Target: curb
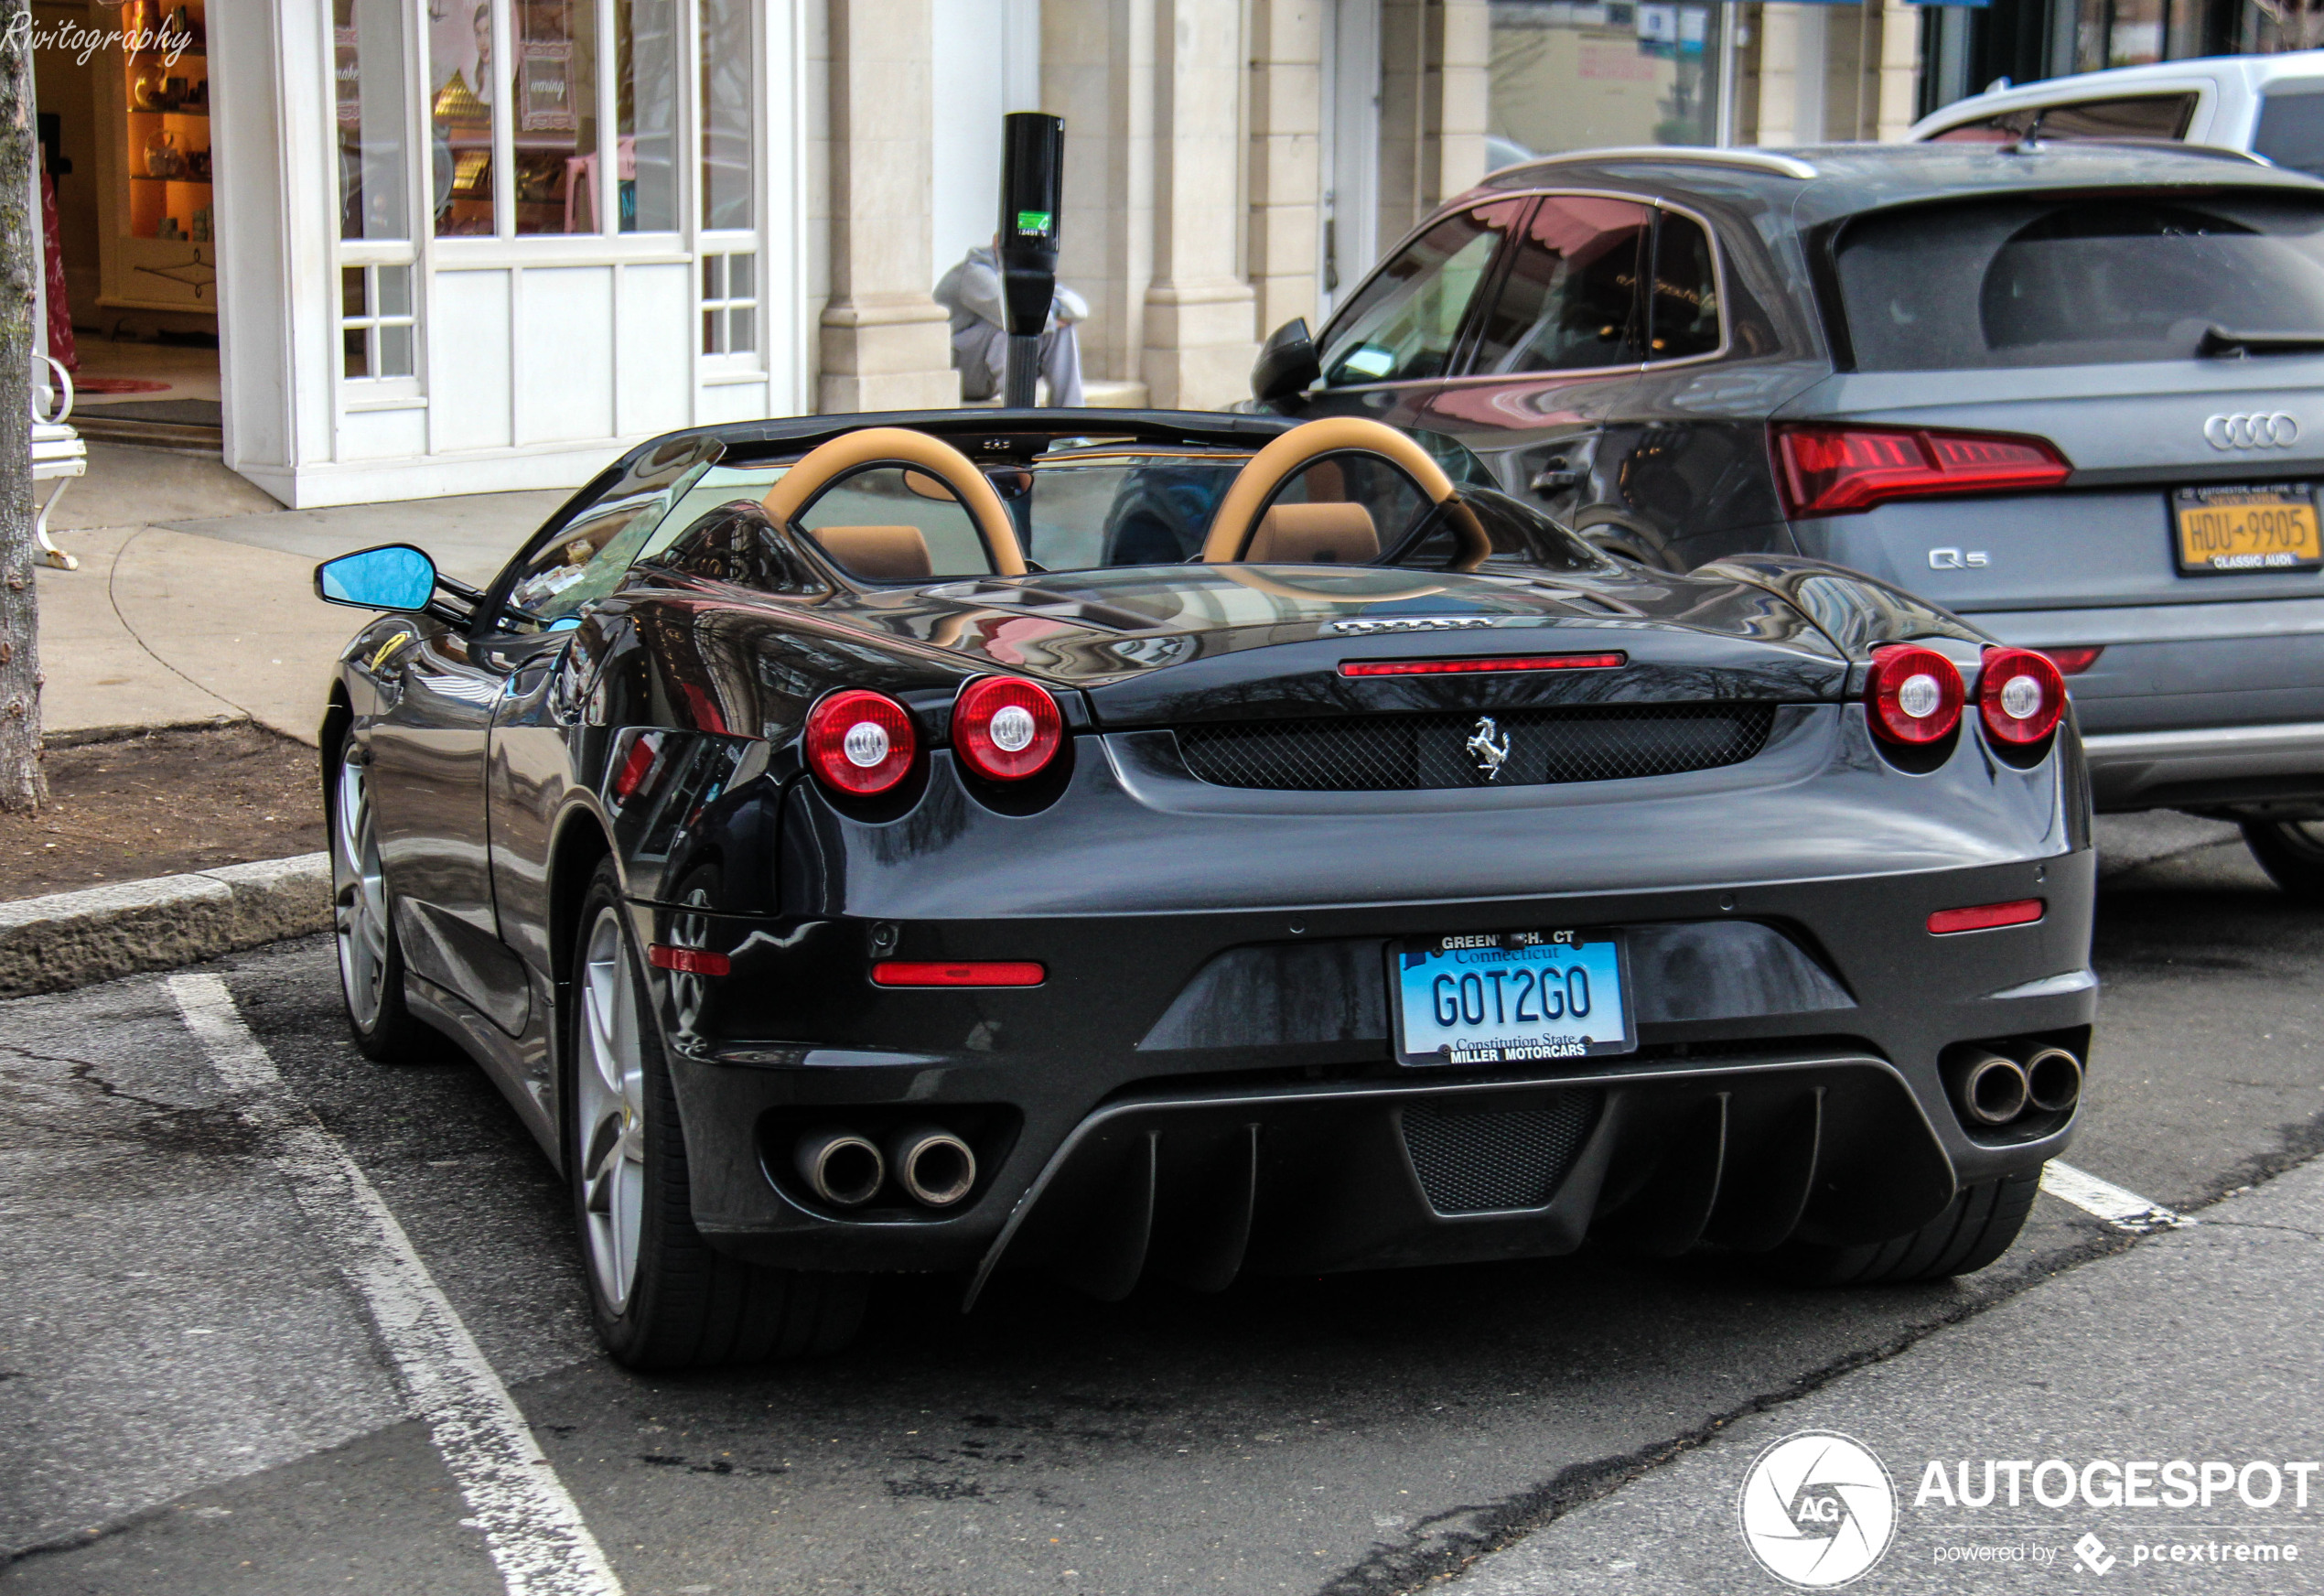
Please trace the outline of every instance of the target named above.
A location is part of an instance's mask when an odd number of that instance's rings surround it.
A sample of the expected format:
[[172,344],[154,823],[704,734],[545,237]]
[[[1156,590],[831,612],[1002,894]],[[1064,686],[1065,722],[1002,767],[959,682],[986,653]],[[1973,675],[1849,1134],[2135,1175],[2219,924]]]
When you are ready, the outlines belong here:
[[178,966],[274,942],[332,928],[330,866],[327,853],[304,855],[0,903],[0,999],[70,989],[143,971]]

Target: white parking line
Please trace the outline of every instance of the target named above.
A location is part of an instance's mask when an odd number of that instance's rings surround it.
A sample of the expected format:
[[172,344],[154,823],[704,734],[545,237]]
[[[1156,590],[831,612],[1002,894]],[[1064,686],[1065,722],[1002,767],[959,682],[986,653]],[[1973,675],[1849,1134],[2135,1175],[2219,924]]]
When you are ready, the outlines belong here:
[[2053,1160],[2043,1167],[2039,1188],[2050,1195],[2126,1231],[2141,1234],[2193,1225],[2199,1222],[2071,1166]]
[[273,1062],[242,1019],[223,982],[212,975],[182,975],[167,983],[186,1022],[236,1098],[233,1107],[270,1144],[273,1159],[369,1310],[411,1400],[472,1511],[511,1596],[619,1596],[621,1586],[568,1493],[540,1450],[523,1417],[413,1247],[404,1231],[345,1148],[286,1087]]

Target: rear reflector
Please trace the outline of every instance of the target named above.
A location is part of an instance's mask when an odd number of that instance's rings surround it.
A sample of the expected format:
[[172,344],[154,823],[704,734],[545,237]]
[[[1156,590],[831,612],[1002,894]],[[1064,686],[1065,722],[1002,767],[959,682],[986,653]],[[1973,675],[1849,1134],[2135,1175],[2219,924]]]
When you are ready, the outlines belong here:
[[2048,657],[2063,676],[2072,676],[2086,671],[2098,660],[2104,651],[2104,645],[2040,649],[2037,651]]
[[652,944],[649,950],[649,962],[655,967],[683,974],[725,977],[730,973],[731,964],[728,955],[710,951],[663,944]]
[[1399,676],[1616,668],[1626,664],[1627,655],[1620,652],[1551,655],[1449,659],[1347,661],[1340,663],[1340,674],[1344,677]]
[[1033,961],[934,962],[885,961],[875,964],[872,974],[875,984],[890,987],[1013,987],[1038,986],[1045,977],[1045,965]]
[[2028,436],[1949,431],[1927,428],[1778,424],[1773,430],[1779,480],[1789,513],[1794,518],[1858,512],[1894,500],[1971,493],[1995,493],[2057,486],[2071,474],[2071,467],[2048,440]]
[[2045,900],[2039,898],[1935,911],[1930,915],[1927,923],[1929,933],[1939,935],[2038,922],[2045,916]]

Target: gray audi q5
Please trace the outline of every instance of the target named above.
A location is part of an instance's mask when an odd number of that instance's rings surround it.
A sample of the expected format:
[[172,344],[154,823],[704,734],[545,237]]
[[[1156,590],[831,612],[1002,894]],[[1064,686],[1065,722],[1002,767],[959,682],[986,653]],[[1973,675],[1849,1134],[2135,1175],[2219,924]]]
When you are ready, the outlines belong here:
[[1746,552],[1834,562],[1913,590],[2005,642],[2047,652],[2069,676],[2101,810],[2178,808],[2239,821],[2257,858],[2288,891],[2324,900],[2324,564],[2316,493],[2324,480],[2324,183],[2230,153],[2080,143],[1597,151],[1510,167],[1444,208],[1398,245],[1312,338],[1301,321],[1277,330],[1253,372],[1254,406],[1301,417],[1361,414],[1410,430],[1619,555],[1679,571]]

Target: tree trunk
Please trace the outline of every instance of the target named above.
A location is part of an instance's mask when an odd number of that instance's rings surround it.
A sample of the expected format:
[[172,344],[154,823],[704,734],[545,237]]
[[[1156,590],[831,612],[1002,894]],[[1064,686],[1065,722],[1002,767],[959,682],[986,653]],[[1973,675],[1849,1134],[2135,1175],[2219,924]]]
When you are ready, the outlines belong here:
[[39,760],[41,677],[38,661],[33,498],[30,470],[30,407],[39,221],[34,202],[34,138],[30,0],[0,0],[0,811],[36,809],[48,795]]

